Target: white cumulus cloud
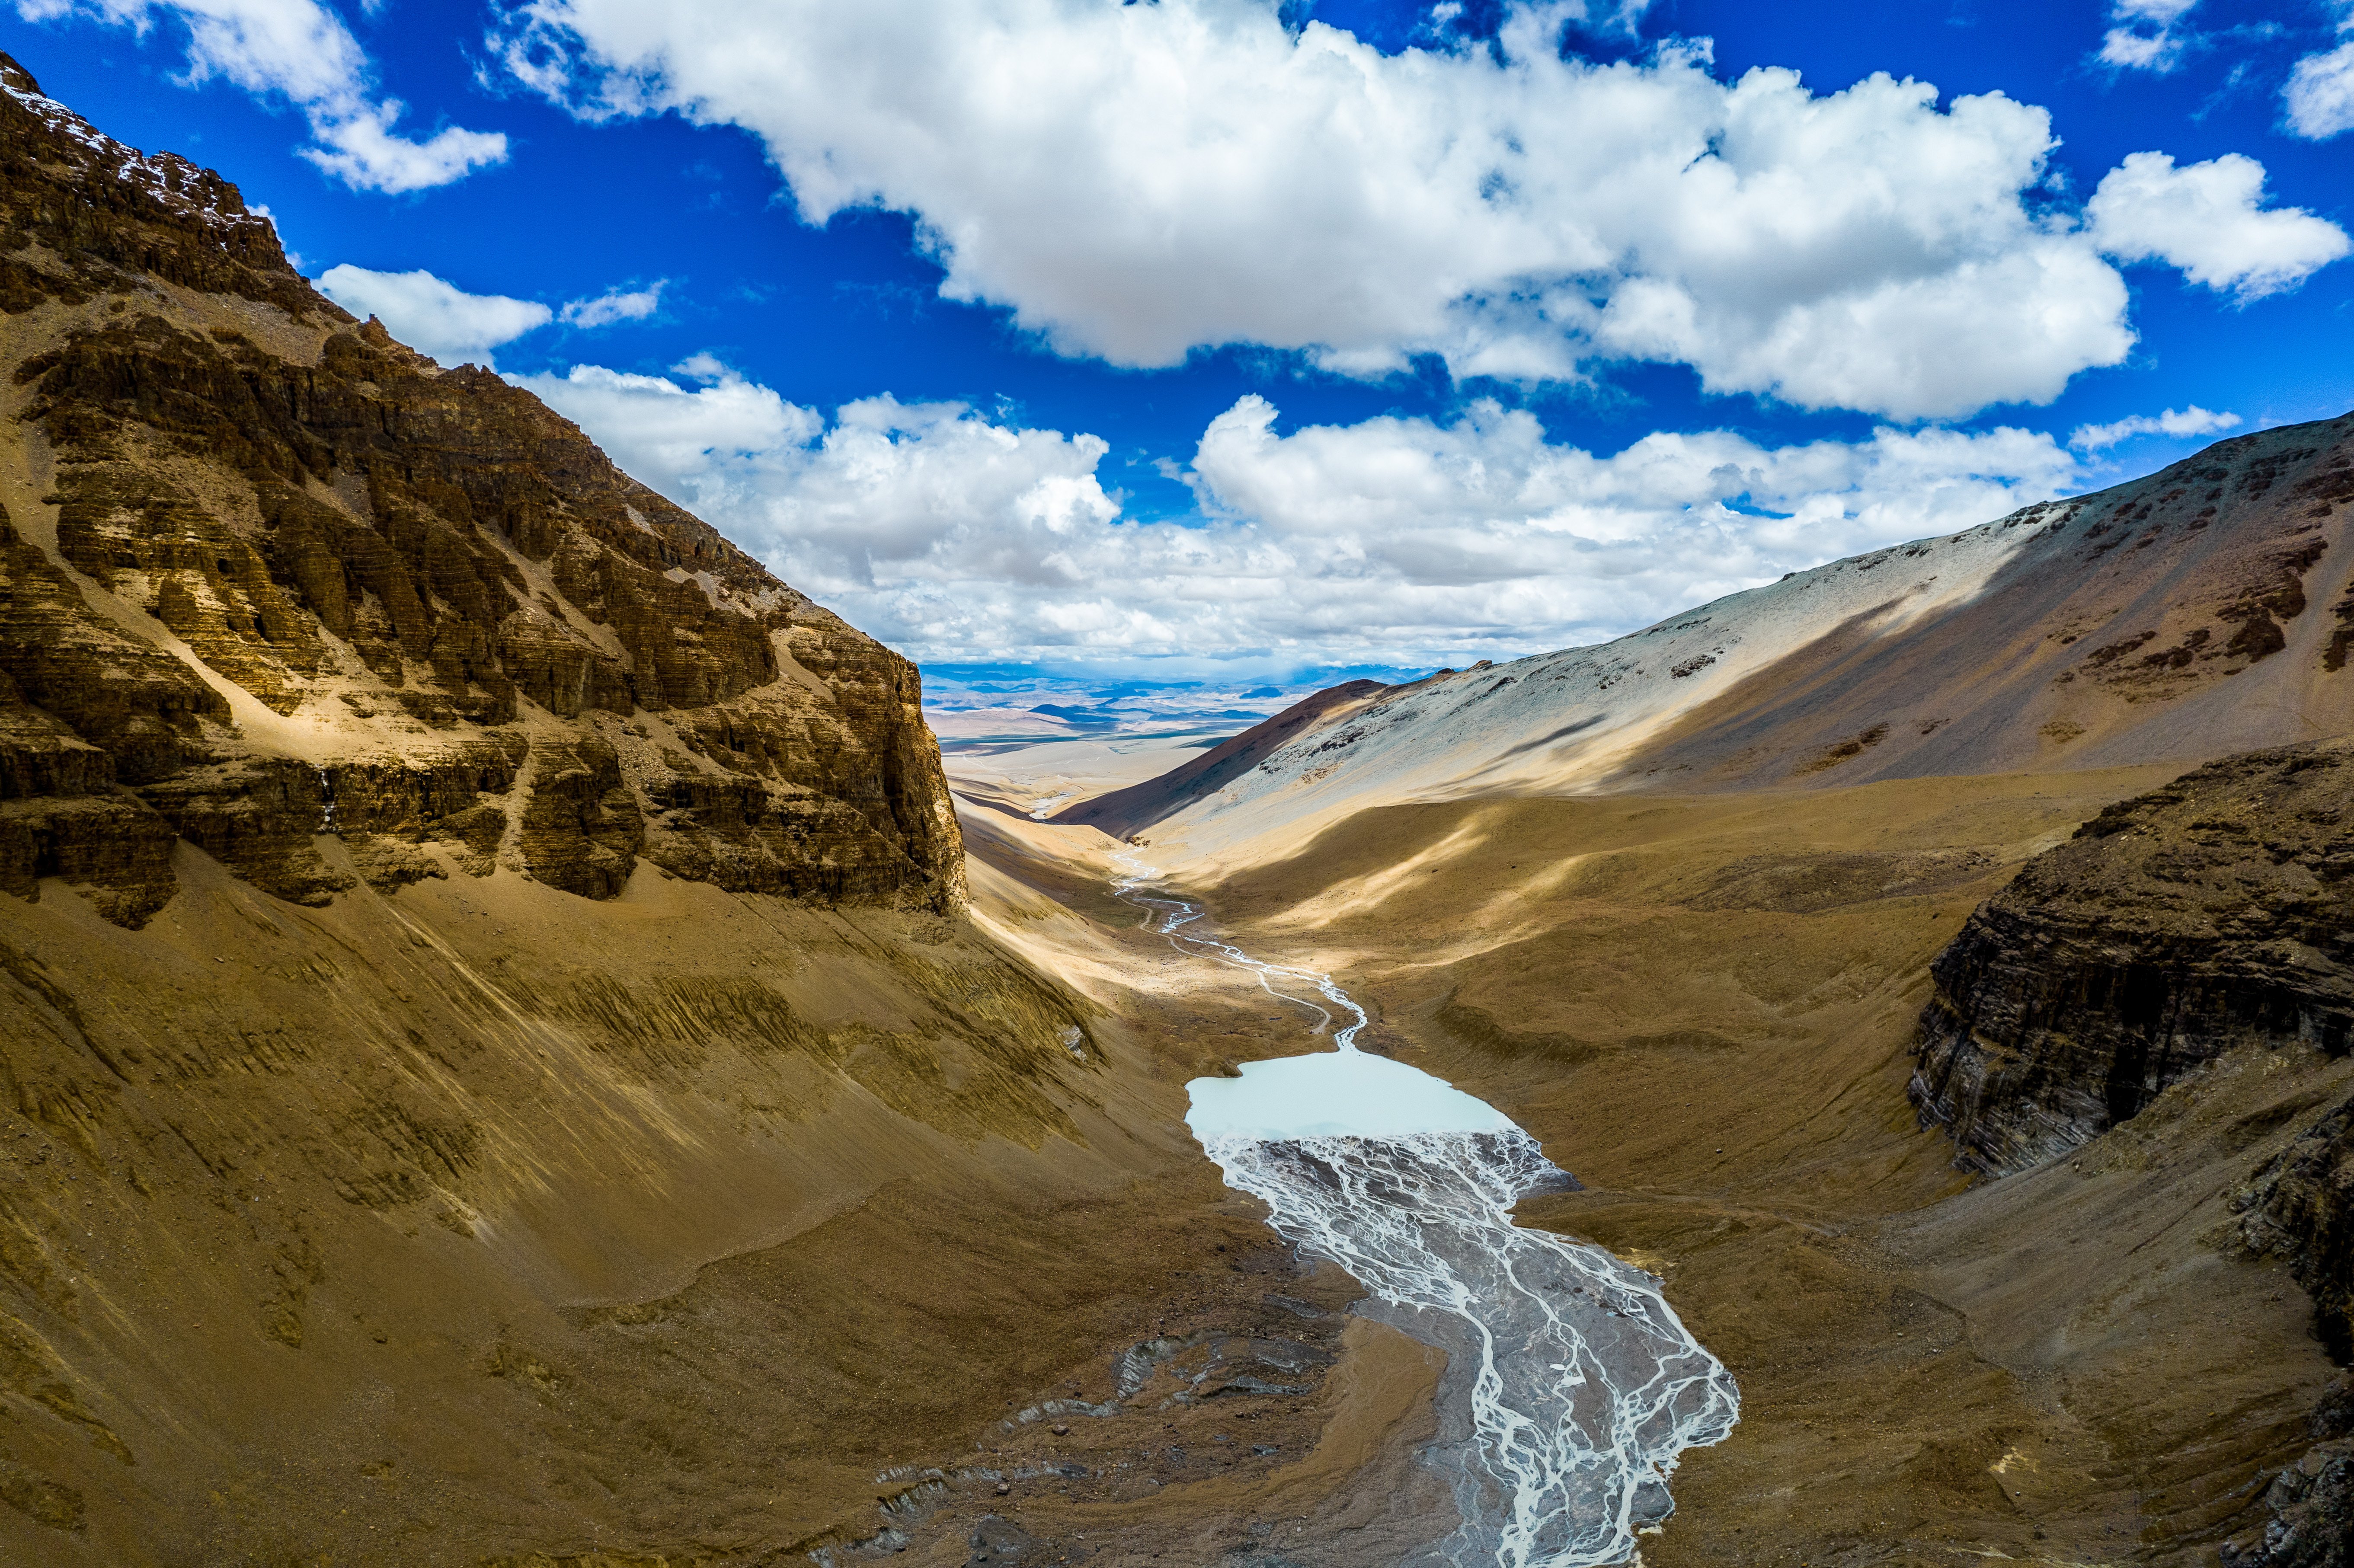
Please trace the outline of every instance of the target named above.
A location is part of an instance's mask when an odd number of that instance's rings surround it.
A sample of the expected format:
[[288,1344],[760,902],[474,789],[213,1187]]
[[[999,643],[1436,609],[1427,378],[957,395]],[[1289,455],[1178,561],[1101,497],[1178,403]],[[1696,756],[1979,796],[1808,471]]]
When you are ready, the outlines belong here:
[[957,404],[909,405],[884,396],[843,406],[830,419],[699,356],[665,377],[578,366],[564,376],[514,377],[582,426],[623,468],[708,518],[794,584],[914,656],[937,661],[1260,657],[1280,662],[1451,661],[1603,638],[1707,598],[1856,550],[1969,525],[2062,492],[2079,468],[2048,436],[2023,431],[1880,430],[1867,440],[1766,447],[1727,431],[1656,434],[1608,456],[1549,442],[1532,416],[1482,401],[1452,423],[1396,417],[1279,433],[1276,407],[1247,396],[1209,423],[1187,468],[1201,515],[1182,521],[1131,520],[1099,472],[1108,450],[1099,437],[1024,428]]
[[2104,450],[2136,436],[2159,434],[2179,438],[2208,434],[2238,427],[2243,422],[2236,413],[2210,411],[2193,404],[2183,410],[2167,409],[2155,416],[2132,416],[2108,424],[2088,424],[2078,428],[2069,438],[2069,446],[2078,450],[2090,451]]
[[2097,58],[2103,64],[2120,69],[2150,70],[2162,74],[2171,70],[2179,60],[2182,42],[2167,29],[2146,34],[2128,27],[2115,27],[2105,34]]
[[373,69],[359,43],[334,11],[317,0],[18,0],[16,10],[27,21],[48,21],[76,16],[144,32],[162,19],[175,19],[187,29],[189,79],[222,78],[258,96],[281,98],[304,111],[315,142],[302,155],[355,188],[400,193],[445,185],[507,156],[504,134],[447,127],[419,142],[392,131],[406,106],[374,92]]
[[1267,0],[1174,0],[1125,6],[1071,0],[918,0],[856,6],[785,0],[751,11],[716,0],[528,0],[495,44],[517,78],[589,115],[675,111],[759,134],[810,222],[865,204],[914,213],[953,298],[1002,304],[1061,351],[1131,366],[1171,366],[1201,347],[1241,343],[1303,352],[1330,369],[1373,376],[1436,354],[1459,376],[1574,377],[1595,361],[1632,357],[1691,364],[1710,388],[1918,418],[2054,397],[2078,370],[2119,363],[2132,344],[2123,281],[2075,224],[2040,196],[2054,142],[2047,112],[1996,93],[1940,101],[1929,84],[1877,76],[1824,95],[1781,69],[1716,79],[1704,44],[1662,46],[1649,62],[1595,63],[1555,48],[1567,7],[1514,5],[1498,41],[1381,52],[1327,25],[1288,29]]
[[2295,133],[2311,140],[2325,140],[2354,128],[2354,41],[2329,51],[2309,55],[2297,61],[2285,87],[2284,96],[2286,122]]
[[745,485],[790,461],[825,429],[823,416],[788,401],[771,388],[748,382],[703,355],[674,369],[710,385],[690,388],[666,377],[622,373],[594,366],[575,366],[568,374],[510,377],[583,427],[627,472],[690,506],[697,505],[707,484],[714,501],[726,503],[727,484]]
[[378,316],[396,338],[447,366],[470,362],[491,366],[493,349],[550,322],[553,313],[543,303],[502,296],[469,294],[425,270],[393,274],[345,264],[330,268],[315,281],[320,291],[353,314]]
[[655,314],[665,282],[659,281],[648,288],[631,291],[612,291],[596,298],[572,301],[562,307],[561,319],[567,324],[589,329],[624,321],[643,320]]
[[2104,178],[2085,211],[2090,229],[2103,250],[2123,261],[2158,260],[2181,270],[2190,281],[2248,299],[2290,288],[2321,267],[2348,254],[2349,238],[2338,226],[2299,208],[2264,209],[2264,168],[2256,160],[2234,154],[2180,167],[2165,153],[2144,152],[2131,154]]
[[[781,0],[752,12],[721,0],[525,0],[493,43],[517,79],[588,115],[676,111],[758,133],[810,222],[863,205],[911,212],[953,298],[1001,304],[1060,351],[1149,367],[1228,343],[1298,351],[1335,371],[1374,377],[1435,354],[1458,376],[1575,379],[1597,361],[1634,358],[1690,364],[1711,389],[1916,418],[1959,415],[1997,402],[2048,402],[2081,369],[2120,363],[2133,343],[2125,284],[2087,232],[2043,195],[2053,139],[2047,112],[1996,93],[1940,101],[1931,85],[1876,76],[1825,95],[1780,69],[1717,80],[1704,43],[1662,45],[1648,62],[1595,63],[1555,48],[1578,5],[1511,5],[1497,40],[1380,51],[1315,21],[1288,30],[1272,0],[1172,0],[1126,6],[1072,0],[914,0],[863,7]],[[2172,26],[2180,0],[2132,0],[2116,15],[2136,26]],[[2289,271],[2258,268],[2234,287],[2275,286]]]
[[866,594],[882,583],[914,577],[952,588],[966,567],[980,578],[1067,586],[1075,578],[1057,545],[1083,527],[1108,525],[1120,510],[1094,476],[1108,446],[1099,437],[1013,428],[981,418],[962,403],[903,404],[887,395],[844,404],[831,420],[700,355],[675,369],[703,386],[576,365],[567,374],[511,377],[581,426],[625,471],[705,516],[746,546],[784,564],[784,575],[805,591]]
[[2197,0],[2116,0],[2109,13],[2115,25],[2106,32],[2097,57],[2101,63],[2116,69],[2147,70],[2162,74],[2172,70],[2180,61],[2188,40],[2175,30],[2175,24],[2196,6]]
[[451,184],[478,167],[504,161],[507,142],[504,132],[481,132],[448,126],[420,142],[403,137],[390,130],[406,107],[396,100],[360,103],[334,112],[313,112],[314,147],[302,149],[302,156],[355,188],[399,194]]
[[[469,361],[491,366],[494,349],[555,320],[586,330],[652,317],[658,308],[664,281],[636,291],[613,290],[596,297],[571,301],[556,312],[540,302],[498,295],[470,293],[424,270],[392,274],[344,264],[327,270],[315,281],[321,291],[354,314],[379,316],[395,337],[448,366]],[[707,379],[716,378],[722,368],[716,360],[704,360]],[[695,375],[695,362],[678,367]]]

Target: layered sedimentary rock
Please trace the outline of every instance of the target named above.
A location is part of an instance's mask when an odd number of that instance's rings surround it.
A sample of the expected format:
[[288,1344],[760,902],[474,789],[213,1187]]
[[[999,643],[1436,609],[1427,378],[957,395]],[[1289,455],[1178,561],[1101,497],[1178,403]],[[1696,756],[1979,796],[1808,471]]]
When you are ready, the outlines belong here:
[[2262,1501],[2269,1519],[2252,1535],[2224,1543],[2220,1555],[2224,1568],[2344,1568],[2354,1562],[2354,1388],[2341,1383],[2315,1413],[2307,1427],[2316,1441],[2298,1463],[2279,1471],[2267,1483]]
[[707,525],[618,471],[576,428],[484,368],[445,369],[319,297],[286,261],[272,228],[225,180],[165,154],[148,158],[96,132],[0,56],[0,365],[21,440],[0,473],[0,885],[28,897],[51,875],[85,888],[108,917],[135,927],[171,896],[170,845],[186,839],[270,893],[305,903],[334,897],[355,876],[321,858],[319,835],[344,837],[358,874],[381,888],[504,864],[592,899],[617,895],[640,860],[730,889],[946,910],[962,898],[961,845],[911,665],[775,578]]
[[[2235,1239],[2246,1254],[2282,1258],[2316,1301],[2316,1328],[2338,1361],[2354,1361],[2354,1100],[2338,1105],[2300,1134],[2292,1145],[2262,1166],[2233,1199],[2232,1207],[2243,1213]],[[2349,1397],[2341,1436],[2354,1432],[2354,1395]]]
[[[2315,1330],[2338,1364],[2354,1361],[2354,1099],[2339,1103],[2255,1171],[2230,1205],[2243,1215],[2229,1240],[2243,1257],[2283,1261],[2313,1299]],[[2313,1445],[2298,1461],[2272,1476],[2262,1499],[2267,1520],[2253,1536],[2225,1545],[2225,1568],[2347,1568],[2354,1563],[2354,1386],[2342,1383],[2315,1412],[2308,1425]]]
[[1965,1167],[1999,1176],[2062,1154],[2137,1112],[2175,1081],[2238,1044],[2298,1040],[2343,1053],[2354,1023],[2354,755],[2339,743],[2245,754],[2195,770],[2158,791],[2108,808],[2065,843],[2031,861],[2004,891],[1979,908],[1933,966],[1936,992],[1923,1015],[1911,1094],[1917,1107],[1952,1130]]

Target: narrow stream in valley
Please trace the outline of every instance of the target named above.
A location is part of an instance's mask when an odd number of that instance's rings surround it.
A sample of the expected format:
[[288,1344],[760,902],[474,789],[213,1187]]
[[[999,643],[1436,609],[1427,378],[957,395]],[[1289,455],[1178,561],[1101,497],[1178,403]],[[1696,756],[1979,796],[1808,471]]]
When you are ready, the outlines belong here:
[[1441,1437],[1428,1456],[1447,1472],[1463,1523],[1416,1563],[1470,1568],[1597,1568],[1631,1560],[1638,1532],[1672,1511],[1667,1483],[1683,1448],[1722,1441],[1739,1417],[1739,1390],[1722,1363],[1696,1341],[1664,1298],[1659,1280],[1600,1249],[1516,1225],[1511,1210],[1522,1196],[1576,1187],[1526,1132],[1487,1104],[1410,1066],[1355,1049],[1367,1014],[1327,976],[1259,961],[1229,944],[1184,929],[1202,917],[1198,906],[1147,889],[1158,874],[1127,854],[1113,891],[1147,913],[1150,928],[1180,948],[1252,971],[1271,995],[1321,1015],[1314,1032],[1333,1031],[1334,1051],[1245,1064],[1239,1077],[1194,1079],[1187,1123],[1230,1184],[1268,1204],[1272,1228],[1298,1248],[1341,1266],[1375,1298],[1359,1309],[1449,1352],[1441,1395]]

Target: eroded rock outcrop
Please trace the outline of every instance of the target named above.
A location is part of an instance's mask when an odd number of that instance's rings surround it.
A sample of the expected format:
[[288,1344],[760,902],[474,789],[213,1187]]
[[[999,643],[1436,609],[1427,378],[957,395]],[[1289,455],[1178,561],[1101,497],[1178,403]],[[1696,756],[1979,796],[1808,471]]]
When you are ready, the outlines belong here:
[[[1998,1178],[2069,1153],[2167,1096],[2176,1118],[2200,1092],[2199,1073],[2230,1051],[2255,1051],[2282,1066],[2292,1050],[2343,1056],[2354,1037],[2354,745],[2336,741],[2247,754],[2203,767],[2149,794],[2110,806],[1980,907],[1931,967],[1936,991],[1922,1016],[1910,1094],[1925,1122],[1942,1122],[1960,1145],[1956,1164]],[[2253,1141],[2313,1119],[2255,1169],[2229,1202],[2234,1220],[2207,1239],[2244,1258],[2282,1263],[2313,1299],[2315,1333],[2340,1364],[2354,1357],[2354,1102],[2293,1097],[2233,1124],[2233,1136]],[[2224,1545],[2223,1561],[2239,1568],[2338,1568],[2354,1559],[2354,1406],[2342,1387],[2312,1415],[2309,1446],[2296,1462],[2261,1477],[2260,1527]]]
[[2339,1054],[2354,1028],[2354,753],[2342,745],[2319,745],[2242,755],[2191,772],[2157,792],[2110,807],[2065,843],[2030,863],[2009,886],[1978,910],[1932,968],[1937,991],[1923,1015],[1911,1096],[1924,1116],[1946,1125],[1960,1146],[1959,1164],[1989,1175],[2007,1174],[2064,1153],[2138,1111],[2185,1073],[2237,1044],[2258,1040],[2302,1040]]
[[2316,1440],[2299,1462],[2271,1476],[2262,1499],[2267,1518],[2261,1529],[2224,1544],[2220,1554],[2223,1568],[2344,1568],[2354,1562],[2354,1388],[2341,1383],[2315,1412],[2307,1429]]
[[[2284,1259],[2315,1301],[2317,1330],[2338,1362],[2354,1361],[2354,1101],[2340,1104],[2303,1132],[2294,1143],[2258,1170],[2232,1202],[2243,1215],[2236,1239],[2244,1253]],[[2354,1392],[2346,1401],[2343,1436],[2354,1433]]]
[[314,293],[229,183],[165,154],[147,157],[93,131],[0,56],[0,350],[23,448],[0,488],[0,884],[27,896],[49,875],[84,885],[108,917],[136,926],[171,895],[170,846],[184,838],[274,895],[318,903],[354,885],[313,842],[340,835],[360,874],[379,888],[504,864],[589,898],[617,895],[642,855],[673,874],[740,889],[947,910],[962,899],[961,846],[913,666],[778,580],[707,525],[620,472],[571,424],[483,368],[445,369]]

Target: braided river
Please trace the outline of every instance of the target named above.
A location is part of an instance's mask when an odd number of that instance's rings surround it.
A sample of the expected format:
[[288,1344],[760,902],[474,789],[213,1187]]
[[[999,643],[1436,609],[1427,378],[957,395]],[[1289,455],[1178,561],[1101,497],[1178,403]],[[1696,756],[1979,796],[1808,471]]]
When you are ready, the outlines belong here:
[[1739,1417],[1739,1389],[1723,1365],[1694,1339],[1665,1299],[1660,1280],[1597,1247],[1517,1225],[1511,1210],[1524,1196],[1577,1187],[1530,1135],[1491,1107],[1432,1075],[1355,1047],[1368,1015],[1329,976],[1265,962],[1192,927],[1203,918],[1199,906],[1155,889],[1156,872],[1125,854],[1113,891],[1146,913],[1150,928],[1182,950],[1254,973],[1271,996],[1310,1011],[1335,1049],[1245,1064],[1239,1076],[1194,1079],[1187,1124],[1230,1185],[1265,1202],[1272,1228],[1302,1254],[1337,1263],[1371,1295],[1357,1309],[1447,1351],[1439,1439],[1423,1457],[1446,1473],[1462,1522],[1452,1533],[1397,1568],[1597,1568],[1635,1559],[1638,1536],[1672,1512],[1668,1483],[1684,1449],[1723,1441]]

